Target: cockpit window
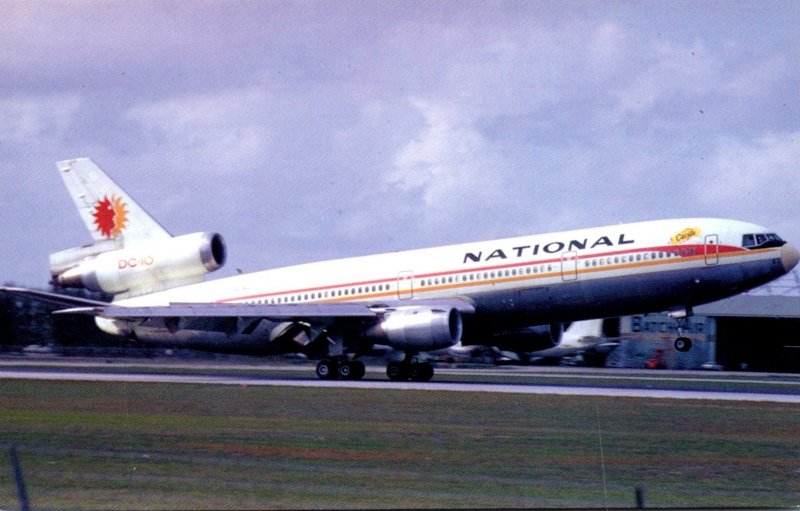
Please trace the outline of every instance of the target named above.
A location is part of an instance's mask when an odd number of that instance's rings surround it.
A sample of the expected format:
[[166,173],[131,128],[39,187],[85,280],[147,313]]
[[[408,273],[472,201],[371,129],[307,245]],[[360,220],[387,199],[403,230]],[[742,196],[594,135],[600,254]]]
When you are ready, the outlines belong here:
[[743,234],[742,247],[750,249],[771,248],[783,246],[786,242],[780,238],[776,233],[755,233],[753,234]]

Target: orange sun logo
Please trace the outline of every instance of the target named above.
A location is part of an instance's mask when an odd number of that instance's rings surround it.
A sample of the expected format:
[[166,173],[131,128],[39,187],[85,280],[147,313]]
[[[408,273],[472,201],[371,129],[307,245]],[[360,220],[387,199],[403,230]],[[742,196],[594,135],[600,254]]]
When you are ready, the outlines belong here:
[[97,231],[107,238],[114,238],[120,235],[128,222],[126,206],[119,197],[112,195],[111,197],[105,196],[96,202],[93,214],[94,218],[94,222],[97,226]]

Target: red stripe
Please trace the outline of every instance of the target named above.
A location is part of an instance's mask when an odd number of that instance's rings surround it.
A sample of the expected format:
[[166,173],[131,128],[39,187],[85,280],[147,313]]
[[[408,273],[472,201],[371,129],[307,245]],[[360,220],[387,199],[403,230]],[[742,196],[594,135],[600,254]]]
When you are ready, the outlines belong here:
[[[267,298],[280,296],[310,293],[347,288],[395,283],[398,277],[387,278],[341,284],[304,288],[293,290],[264,293],[222,299],[217,302],[222,303]],[[707,245],[703,244],[695,245],[665,245],[653,247],[621,250],[596,254],[578,254],[578,260],[589,258],[611,257],[615,256],[640,253],[679,252],[684,249],[688,253],[692,247],[695,251],[694,257],[705,256]],[[413,275],[413,279],[417,279],[457,275],[468,273],[506,269],[557,263],[561,262],[561,257],[534,261],[525,261],[480,267],[472,267],[463,269]],[[738,252],[747,253],[753,252],[736,246],[717,245],[717,254],[730,254]],[[487,281],[474,281],[483,284]],[[712,256],[715,252],[709,252]]]

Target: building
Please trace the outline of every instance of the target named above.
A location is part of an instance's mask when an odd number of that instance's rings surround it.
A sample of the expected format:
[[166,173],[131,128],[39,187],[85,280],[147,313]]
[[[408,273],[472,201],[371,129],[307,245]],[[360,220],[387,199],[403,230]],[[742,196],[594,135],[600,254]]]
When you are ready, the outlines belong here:
[[673,342],[677,335],[677,322],[665,314],[651,314],[625,317],[620,320],[620,344],[607,360],[605,365],[615,367],[661,367],[673,369],[721,368],[728,370],[745,370],[775,372],[800,372],[800,272],[794,271],[772,283],[735,297],[694,308],[695,315],[688,318],[689,323],[686,335],[692,339],[694,345],[690,351],[681,353],[674,349]]

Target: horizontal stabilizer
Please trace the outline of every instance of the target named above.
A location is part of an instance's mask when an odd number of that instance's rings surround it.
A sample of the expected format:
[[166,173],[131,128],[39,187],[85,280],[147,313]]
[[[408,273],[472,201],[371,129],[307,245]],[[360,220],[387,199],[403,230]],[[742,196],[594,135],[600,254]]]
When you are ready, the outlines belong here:
[[30,298],[63,307],[68,307],[73,308],[78,307],[101,308],[110,305],[106,302],[94,300],[57,293],[43,291],[24,288],[10,287],[0,287],[0,292],[4,292],[12,295]]

